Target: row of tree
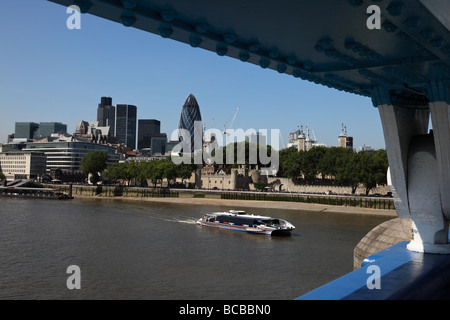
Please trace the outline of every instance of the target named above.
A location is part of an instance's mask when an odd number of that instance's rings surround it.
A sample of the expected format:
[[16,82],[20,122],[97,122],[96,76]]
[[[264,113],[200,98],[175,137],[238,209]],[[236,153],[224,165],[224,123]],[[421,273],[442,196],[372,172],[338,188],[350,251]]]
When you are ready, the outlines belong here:
[[[294,147],[278,151],[279,161],[279,169],[277,176],[304,180],[309,183],[313,183],[319,180],[331,179],[340,185],[351,186],[353,194],[360,183],[366,187],[366,195],[373,187],[386,184],[388,164],[386,151],[382,149],[372,153],[362,152],[356,153],[350,149],[335,147],[315,147],[307,151],[299,151]],[[107,167],[107,153],[99,151],[87,153],[81,162],[81,171],[91,175],[90,181],[95,184],[101,179],[98,173],[103,177],[112,181],[123,180],[129,183],[133,181],[143,186],[148,179],[155,185],[164,178],[173,182],[176,178],[189,179],[192,173],[197,167],[191,160],[191,164],[175,164],[170,158],[145,162],[116,163]],[[234,144],[235,162],[227,166],[236,166],[237,143]],[[245,148],[246,163],[248,164],[249,150],[247,142]],[[271,156],[274,151],[268,146],[267,153]],[[226,150],[223,153],[225,159]],[[258,165],[261,165],[258,158]]]
[[146,185],[147,180],[150,180],[156,187],[156,184],[166,178],[170,182],[178,178],[185,179],[189,179],[192,173],[196,168],[197,166],[193,164],[183,164],[185,163],[177,164],[173,163],[170,158],[166,159],[161,159],[149,161],[122,163],[116,163],[108,167],[103,173],[104,177],[111,180],[118,180],[127,181],[128,185],[132,181],[141,185]]
[[169,181],[177,178],[186,179],[190,178],[192,173],[197,166],[193,164],[175,164],[169,159],[163,159],[144,162],[115,163],[107,167],[107,161],[108,157],[106,153],[101,151],[94,151],[86,154],[81,161],[81,169],[85,174],[90,175],[90,180],[94,185],[103,178],[112,181],[126,181],[127,185],[132,181],[141,185],[145,185],[147,180],[150,180],[155,186],[165,178]]
[[278,176],[293,178],[301,178],[308,182],[313,182],[318,179],[325,179],[330,178],[334,180],[339,184],[352,187],[352,194],[356,191],[358,184],[364,184],[366,191],[366,195],[372,189],[378,185],[383,185],[387,183],[387,179],[388,161],[386,152],[383,148],[373,153],[361,152],[355,153],[353,150],[339,147],[314,147],[307,151],[299,151],[293,147],[279,151],[280,170]]

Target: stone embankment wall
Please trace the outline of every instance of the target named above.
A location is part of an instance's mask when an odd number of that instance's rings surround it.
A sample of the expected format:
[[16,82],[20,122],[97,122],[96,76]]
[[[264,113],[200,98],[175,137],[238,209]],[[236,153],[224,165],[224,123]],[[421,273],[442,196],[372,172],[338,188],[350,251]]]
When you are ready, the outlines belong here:
[[[334,194],[346,194],[350,195],[352,191],[351,187],[344,186],[330,185],[315,185],[301,184],[297,183],[292,179],[286,178],[268,177],[267,182],[274,187],[277,191],[299,192],[304,193],[324,193],[329,190]],[[389,188],[386,184],[385,186],[380,186],[373,189],[368,194],[374,194],[378,193],[384,195],[391,190]],[[361,194],[365,194],[365,189],[363,185],[359,185],[355,193],[357,195]]]
[[[351,187],[335,185],[331,183],[334,181],[328,180],[331,184],[318,180],[316,184],[307,184],[302,181],[295,180],[295,179],[266,176],[260,174],[259,170],[233,169],[230,174],[210,173],[202,173],[200,169],[193,173],[190,179],[186,181],[190,183],[199,189],[237,190],[238,189],[255,191],[254,183],[258,182],[262,182],[266,183],[276,191],[281,191],[307,193],[317,193],[322,194],[329,190],[334,194],[351,195],[352,191]],[[388,185],[380,186],[370,190],[369,194],[379,194],[384,195],[390,191]],[[355,193],[356,195],[365,194],[365,188],[361,183],[358,187]]]

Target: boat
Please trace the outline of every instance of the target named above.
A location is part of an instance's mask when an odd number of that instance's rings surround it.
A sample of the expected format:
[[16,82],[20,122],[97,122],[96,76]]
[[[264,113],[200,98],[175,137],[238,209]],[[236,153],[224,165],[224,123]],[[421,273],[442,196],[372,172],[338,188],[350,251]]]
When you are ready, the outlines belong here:
[[229,230],[256,234],[260,234],[272,236],[277,236],[290,235],[291,231],[295,229],[294,225],[285,220],[264,216],[248,214],[244,211],[238,210],[231,210],[227,212],[213,212],[205,215],[197,221],[197,224],[204,226],[213,227]]
[[0,197],[4,197],[27,198],[50,199],[64,200],[69,199],[74,199],[70,194],[68,195],[64,193],[56,191],[56,190],[48,188],[19,187],[10,187],[0,186]]

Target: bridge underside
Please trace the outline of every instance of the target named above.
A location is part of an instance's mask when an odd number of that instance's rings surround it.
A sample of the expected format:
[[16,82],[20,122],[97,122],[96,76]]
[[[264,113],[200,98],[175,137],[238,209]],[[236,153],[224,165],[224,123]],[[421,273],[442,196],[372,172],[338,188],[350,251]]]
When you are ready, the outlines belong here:
[[[401,1],[327,0],[318,1],[300,0],[296,1],[286,0],[273,1],[269,0],[247,1],[230,0],[226,1],[196,0],[185,1],[164,0],[50,0],[66,6],[77,5],[85,12],[182,42],[234,58],[296,77],[341,90],[372,98],[374,87],[380,85],[395,89],[394,96],[397,104],[423,104],[428,81],[450,77],[450,44],[448,37],[450,23],[447,17],[438,15],[450,11],[450,4],[445,0],[405,0]],[[381,29],[369,30],[366,25],[370,15],[367,11],[368,6],[375,3],[381,10]]]
[[[49,0],[66,6],[77,5],[83,13],[88,13],[168,38],[211,51],[284,74],[354,94],[370,97],[375,107],[379,109],[383,127],[390,166],[390,178],[398,214],[401,218],[412,218],[416,238],[409,246],[410,250],[450,253],[448,241],[448,229],[450,217],[450,88],[450,0],[298,0],[259,1],[225,0]],[[375,4],[381,11],[380,29],[371,29],[367,26],[376,26],[376,11],[368,11],[368,7]],[[433,131],[428,130],[431,116]]]

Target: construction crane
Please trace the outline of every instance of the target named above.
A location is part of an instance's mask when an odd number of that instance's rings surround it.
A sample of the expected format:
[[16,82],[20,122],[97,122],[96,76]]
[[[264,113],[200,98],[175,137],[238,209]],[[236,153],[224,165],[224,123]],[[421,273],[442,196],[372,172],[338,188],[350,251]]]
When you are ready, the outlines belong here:
[[[236,118],[237,114],[239,110],[239,108],[238,106],[235,112],[229,127],[227,128],[230,129],[231,129]],[[226,122],[224,125],[224,132],[222,133],[226,134],[227,134]]]

